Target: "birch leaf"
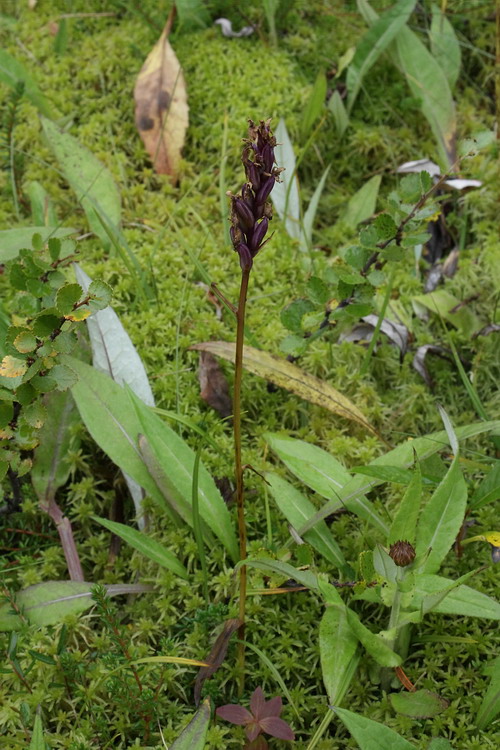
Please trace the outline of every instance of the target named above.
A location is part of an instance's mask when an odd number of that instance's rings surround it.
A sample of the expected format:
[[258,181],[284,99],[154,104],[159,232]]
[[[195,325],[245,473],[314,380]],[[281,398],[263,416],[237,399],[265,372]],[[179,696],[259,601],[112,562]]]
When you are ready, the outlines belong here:
[[188,109],[185,79],[179,62],[168,40],[171,23],[168,21],[158,41],[149,54],[139,74],[134,91],[134,98],[136,106],[135,119],[138,130],[157,173],[170,175],[176,182],[186,128],[188,124]]
[[[243,367],[252,373],[265,378],[275,385],[283,388],[315,404],[323,407],[343,417],[357,422],[374,434],[378,436],[375,428],[370,425],[360,410],[346,397],[339,392],[328,383],[304,371],[295,365],[280,357],[245,345],[243,352]],[[202,351],[208,351],[227,360],[234,362],[235,354],[235,344],[221,341],[212,341],[196,344],[190,348]]]

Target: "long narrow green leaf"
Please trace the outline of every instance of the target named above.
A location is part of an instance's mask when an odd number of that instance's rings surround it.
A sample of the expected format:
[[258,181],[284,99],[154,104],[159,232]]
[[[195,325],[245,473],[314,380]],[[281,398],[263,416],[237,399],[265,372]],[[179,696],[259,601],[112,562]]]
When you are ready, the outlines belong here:
[[[195,460],[195,453],[179,435],[167,425],[148,407],[130,391],[129,395],[142,427],[141,431],[146,437],[160,464],[168,468],[169,479],[183,498],[185,498],[191,509],[192,487],[192,478]],[[239,560],[239,549],[231,515],[213,479],[201,462],[199,472],[199,493],[200,513],[203,520],[224,545],[234,561]]]
[[360,223],[371,217],[375,211],[378,194],[381,182],[381,175],[374,175],[349,199],[345,213],[341,219],[353,229]]
[[42,93],[36,82],[26,68],[19,61],[4,50],[0,48],[0,82],[12,87],[14,87],[21,82],[24,84],[24,92],[26,96],[38,109],[47,118],[54,119],[60,116],[56,109],[46,95]]
[[442,69],[447,79],[451,90],[453,90],[459,76],[461,64],[461,54],[460,45],[453,27],[441,9],[436,5],[432,5],[432,20],[429,34],[432,54]]
[[174,554],[163,545],[153,539],[147,534],[136,530],[124,524],[112,521],[96,516],[92,516],[93,520],[100,524],[119,537],[136,550],[146,557],[162,567],[172,571],[177,575],[184,579],[188,579],[188,573],[184,565],[176,558]]
[[302,242],[304,243],[305,249],[310,249],[312,245],[312,234],[314,222],[318,206],[331,165],[329,165],[325,170],[318,184],[310,201],[307,209],[304,215],[302,229],[303,227],[303,237]]
[[410,743],[400,735],[393,730],[384,725],[347,710],[336,707],[332,710],[334,710],[359,745],[360,750],[415,750],[415,745]]
[[342,701],[356,672],[360,657],[357,638],[350,628],[345,611],[334,607],[327,607],[320,622],[319,633],[319,644],[322,675],[330,704],[339,705]]
[[369,29],[358,44],[352,61],[349,66],[346,79],[348,91],[348,98],[347,111],[350,113],[362,84],[363,78],[392,40],[396,38],[406,23],[415,5],[416,0],[400,0],[381,16]]
[[39,709],[37,709],[32,735],[31,741],[29,746],[29,750],[45,750],[46,745],[45,744],[44,736],[43,727],[40,714]]
[[210,721],[211,713],[211,709],[210,698],[206,698],[200,706],[192,719],[176,740],[170,746],[170,750],[203,750]]
[[[266,472],[265,476],[276,504],[294,529],[300,528],[315,512],[316,508],[301,492],[276,474]],[[305,540],[341,571],[346,567],[346,561],[337,543],[334,539],[325,522],[322,522],[305,535]]]
[[[466,585],[462,585],[452,590],[434,608],[434,612],[443,614],[476,617],[480,617],[493,620],[500,620],[500,603],[491,597]],[[453,585],[454,581],[438,575],[416,574],[415,579],[414,601],[411,603],[416,607],[420,607],[421,601],[426,597],[444,590]]]
[[[370,465],[379,466],[385,465],[406,468],[412,465],[414,458],[414,451],[420,461],[431,456],[448,445],[448,439],[445,430],[423,437],[405,441],[392,450],[372,461]],[[361,476],[355,476],[343,487],[339,494],[341,499],[345,502],[347,508],[357,498],[367,493],[374,487],[382,483],[382,479],[374,478],[368,479]],[[454,429],[459,441],[487,432],[492,432],[496,433],[500,431],[500,420],[476,423]],[[338,499],[337,498],[327,503],[305,524],[297,531],[301,537],[318,522],[325,518],[338,507]]]
[[416,542],[416,558],[415,565],[420,567],[422,573],[436,573],[454,542],[463,522],[466,510],[467,496],[467,488],[459,467],[459,457],[456,456],[449,470],[423,510],[418,524]]
[[484,731],[487,726],[500,712],[500,657],[498,657],[484,669],[484,673],[490,677],[490,683],[481,703],[477,714],[476,725],[480,731]]
[[411,544],[415,544],[415,539],[417,524],[422,498],[422,481],[420,465],[417,461],[413,477],[402,499],[398,510],[393,519],[388,539],[388,544],[392,544],[398,541],[407,541]]
[[293,566],[283,562],[269,558],[263,558],[257,559],[247,558],[246,560],[238,563],[237,568],[243,564],[247,567],[251,567],[281,576],[285,579],[292,579],[303,586],[313,590],[318,589],[318,583],[317,576],[311,571],[298,570]]
[[48,239],[53,237],[62,239],[72,234],[76,234],[77,230],[73,228],[49,226],[32,226],[30,227],[18,227],[0,231],[0,262],[3,263],[16,257],[21,249],[32,247],[32,238],[34,234],[39,234],[44,244]]
[[303,136],[307,137],[312,129],[316,121],[320,116],[325,106],[325,101],[327,90],[327,80],[324,72],[320,71],[317,76],[310,96],[307,102],[303,115],[301,126]]

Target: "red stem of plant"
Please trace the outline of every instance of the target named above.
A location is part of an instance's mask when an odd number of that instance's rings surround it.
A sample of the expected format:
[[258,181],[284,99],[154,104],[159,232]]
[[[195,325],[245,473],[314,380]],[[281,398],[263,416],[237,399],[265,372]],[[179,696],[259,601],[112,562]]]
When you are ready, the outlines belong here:
[[[240,551],[240,560],[246,560],[246,529],[244,507],[243,469],[241,451],[241,388],[243,368],[243,354],[244,332],[246,302],[250,273],[250,269],[242,271],[239,300],[236,314],[237,326],[235,362],[235,374],[233,404],[233,424],[235,455],[236,493],[238,520],[238,528]],[[242,565],[240,569],[239,588],[239,614],[240,626],[238,632],[240,643],[238,647],[238,665],[240,673],[239,692],[241,696],[244,689],[244,665],[245,661],[244,644],[247,571],[246,566]]]

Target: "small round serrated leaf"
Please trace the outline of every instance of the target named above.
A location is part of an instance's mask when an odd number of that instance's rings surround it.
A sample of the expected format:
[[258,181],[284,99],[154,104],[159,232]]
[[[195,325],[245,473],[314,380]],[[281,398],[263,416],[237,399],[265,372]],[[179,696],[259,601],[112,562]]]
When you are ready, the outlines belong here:
[[388,240],[396,236],[398,228],[396,224],[389,214],[384,213],[379,215],[375,220],[373,224],[373,227],[377,234],[378,240],[379,242]]
[[41,234],[37,233],[35,233],[32,237],[32,246],[35,251],[41,251],[43,248],[43,240]]
[[47,410],[41,401],[37,400],[26,407],[23,411],[23,416],[26,422],[32,427],[39,430],[43,425],[47,416]]
[[75,385],[78,381],[78,376],[75,371],[66,365],[58,364],[53,367],[50,372],[50,376],[56,383],[57,390],[63,391]]
[[27,290],[35,297],[40,298],[45,296],[50,290],[49,285],[39,280],[40,279],[29,278],[27,281]]
[[4,401],[0,401],[0,428],[6,427],[12,419],[14,411],[12,402]]
[[36,375],[31,378],[30,382],[35,390],[40,393],[44,393],[49,392],[56,389],[57,385],[56,380],[52,376],[52,370],[50,375]]
[[33,363],[26,371],[23,378],[23,384],[27,384],[35,375],[37,375],[43,366],[43,362],[41,358],[37,358]]
[[300,332],[302,316],[306,313],[315,310],[315,306],[309,299],[295,299],[281,311],[280,316],[281,321],[284,327],[293,332]]
[[60,335],[56,337],[52,343],[53,348],[56,352],[64,354],[70,354],[74,348],[77,342],[77,337],[75,331],[63,331]]
[[53,261],[57,261],[59,258],[61,250],[61,243],[60,239],[55,237],[51,237],[48,241],[48,248],[50,256]]
[[325,319],[325,315],[324,310],[318,310],[313,312],[307,313],[302,317],[301,328],[306,331],[312,329],[316,329],[322,324]]
[[58,311],[61,315],[65,316],[71,313],[75,304],[79,302],[83,294],[83,291],[80,285],[76,283],[69,283],[61,286],[56,295],[55,303]]
[[24,375],[27,369],[27,365],[25,361],[9,355],[7,355],[2,360],[0,367],[0,375],[9,378],[15,378]]
[[422,689],[414,692],[406,692],[394,693],[390,695],[390,701],[395,711],[402,714],[416,718],[431,718],[443,712],[449,705],[448,701],[442,698],[437,694],[426,689]]
[[328,300],[330,296],[330,290],[326,283],[321,278],[313,276],[308,280],[306,287],[306,292],[311,301],[316,304],[325,304]]
[[93,280],[88,289],[88,293],[92,298],[89,304],[92,312],[96,312],[106,307],[110,304],[112,296],[112,289],[107,283],[101,280]]
[[9,278],[9,282],[12,288],[17,290],[24,291],[27,289],[27,278],[20,263],[16,263],[10,268]]
[[24,383],[19,385],[15,392],[16,399],[22,406],[26,406],[31,403],[36,396],[36,392],[33,388],[29,383]]
[[88,318],[91,314],[91,310],[85,306],[81,306],[83,307],[78,308],[71,313],[64,316],[66,320],[72,321],[73,322],[77,322],[82,321]]
[[[31,471],[32,467],[32,458],[24,458],[20,463],[17,472],[17,476],[21,477],[27,474]],[[33,447],[37,446],[39,442],[37,437],[34,433],[31,439],[32,443],[34,443]]]
[[280,350],[285,354],[297,357],[302,355],[306,351],[307,345],[307,340],[302,337],[295,335],[289,335],[282,340],[280,344]]
[[21,353],[25,353],[32,352],[36,348],[37,344],[36,338],[31,331],[23,331],[16,336],[13,343],[14,347]]
[[33,331],[36,336],[43,338],[48,336],[59,328],[61,322],[59,317],[51,312],[44,311],[44,312],[37,316],[33,323]]

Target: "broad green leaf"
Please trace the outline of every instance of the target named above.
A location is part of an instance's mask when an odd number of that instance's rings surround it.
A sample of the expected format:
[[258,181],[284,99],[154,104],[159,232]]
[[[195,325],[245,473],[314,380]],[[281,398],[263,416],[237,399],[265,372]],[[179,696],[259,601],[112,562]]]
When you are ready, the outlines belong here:
[[33,466],[30,477],[39,500],[43,505],[47,505],[54,499],[57,489],[65,484],[69,476],[70,470],[70,465],[66,459],[71,442],[71,435],[72,427],[80,420],[72,397],[69,391],[52,393],[44,400],[48,416],[39,435],[40,442],[34,453]]
[[419,516],[422,497],[422,482],[420,465],[417,461],[413,476],[402,499],[398,510],[394,516],[392,524],[389,533],[388,542],[389,546],[398,541],[407,541],[414,546],[416,535],[417,521]]
[[[495,620],[500,620],[500,603],[494,599],[466,585],[461,585],[451,591],[434,607],[433,611],[443,614],[479,617]],[[411,605],[418,607],[424,598],[435,593],[448,589],[453,586],[454,581],[437,575],[417,574],[415,578],[415,598]]]
[[43,727],[39,710],[37,710],[31,739],[30,744],[28,750],[45,750],[46,747],[44,737]]
[[455,580],[449,581],[446,586],[442,589],[432,593],[429,593],[422,597],[420,604],[420,609],[422,616],[434,610],[436,610],[440,603],[453,591],[457,589],[471,578],[475,576],[481,569],[476,570],[472,570]]
[[[190,509],[190,523],[192,527],[192,477],[196,454],[179,435],[157,416],[152,409],[143,403],[129,388],[128,393],[142,427],[141,431],[147,439],[160,464],[168,467],[169,478]],[[234,561],[239,560],[239,550],[231,515],[213,479],[202,463],[200,463],[198,485],[200,515],[205,523],[221,541]]]
[[170,750],[203,750],[210,721],[211,713],[210,698],[205,698],[192,719],[176,740],[170,746]]
[[412,474],[410,471],[396,467],[384,466],[378,466],[366,465],[368,466],[353,467],[350,471],[354,474],[358,474],[379,479],[383,482],[388,482],[408,485],[412,478]]
[[274,134],[278,145],[274,148],[276,163],[285,170],[280,174],[280,182],[276,183],[271,193],[271,199],[280,218],[284,221],[286,230],[290,237],[300,240],[301,236],[301,212],[298,180],[295,170],[295,157],[292,144],[284,120],[280,119]]
[[432,718],[446,710],[449,705],[448,701],[440,697],[438,694],[426,689],[423,689],[412,692],[402,691],[398,693],[393,693],[389,695],[392,706],[395,711],[404,715],[419,719]]
[[[423,437],[405,441],[389,452],[373,460],[370,465],[382,465],[399,466],[403,468],[408,468],[413,464],[415,451],[419,460],[422,461],[438,452],[448,445],[448,439],[445,431],[440,431]],[[353,477],[344,487],[339,494],[348,507],[358,498],[368,492],[374,487],[380,484],[381,480],[375,478],[367,479],[360,477]],[[464,440],[470,437],[488,432],[496,433],[500,431],[500,420],[485,422],[480,422],[467,425],[455,429],[458,440]],[[326,503],[307,524],[297,530],[301,536],[320,520],[326,518],[338,505],[338,498]]]
[[368,653],[383,667],[395,667],[400,665],[402,661],[401,657],[395,652],[390,647],[382,637],[374,633],[362,623],[358,615],[352,610],[346,607],[347,619],[349,625],[353,633],[358,639]]
[[24,85],[24,94],[41,113],[48,118],[54,119],[60,116],[56,109],[47,96],[42,93],[37,84],[28,71],[19,61],[4,50],[0,48],[0,81],[5,84],[14,88],[21,81]]
[[442,69],[448,81],[450,89],[453,90],[459,75],[461,64],[461,55],[460,44],[458,40],[453,27],[441,9],[436,5],[432,5],[432,20],[429,34],[432,54]]
[[401,66],[413,95],[420,100],[421,111],[428,121],[438,143],[439,151],[443,163],[448,168],[455,162],[456,119],[455,108],[449,84],[445,74],[439,64],[417,35],[407,28],[401,28],[396,38],[397,50]]
[[121,218],[121,202],[119,192],[111,173],[86,147],[82,146],[76,138],[62,131],[52,121],[42,118],[42,125],[49,144],[57,159],[64,174],[86,214],[91,229],[101,240],[106,248],[110,246],[110,240],[98,215],[102,214],[118,228]]
[[299,570],[291,565],[280,561],[269,558],[264,558],[256,559],[248,558],[238,563],[237,568],[244,564],[245,566],[268,572],[282,576],[284,580],[292,579],[309,589],[318,590],[318,581],[317,577],[313,572],[306,570]]
[[327,90],[327,78],[322,70],[317,76],[310,96],[306,104],[302,119],[301,127],[303,136],[307,137],[310,133],[316,121],[321,115],[325,107],[325,101]]
[[[43,186],[37,181],[33,181],[29,183],[26,191],[30,200],[31,206],[31,213],[33,222],[41,226],[57,226],[57,216],[52,202],[49,195]],[[54,261],[56,258],[52,258]]]
[[492,467],[473,495],[469,504],[472,510],[476,510],[491,502],[497,501],[500,497],[500,460],[496,460]]
[[414,297],[413,301],[425,307],[435,314],[437,314],[445,320],[463,332],[466,336],[470,337],[473,333],[481,328],[482,324],[480,320],[468,306],[462,306],[460,300],[452,295],[444,289],[439,289],[434,292]]
[[357,638],[353,633],[347,621],[346,611],[335,607],[327,607],[320,622],[319,633],[319,644],[322,675],[329,701],[333,706],[341,703],[355,674],[360,658]]
[[312,236],[314,221],[319,203],[330,168],[330,164],[325,170],[318,184],[310,201],[307,209],[304,215],[303,222],[303,233],[302,242],[304,245],[305,249],[310,248],[312,243]]
[[334,710],[359,745],[360,750],[415,750],[415,745],[410,743],[393,730],[384,725],[347,710],[336,707],[332,710]]
[[[370,522],[386,535],[388,530],[386,522],[379,518],[370,502],[360,494],[357,498],[343,502],[344,493],[343,488],[351,483],[351,477],[343,465],[330,454],[322,449],[312,444],[275,433],[265,433],[264,437],[271,447],[294,475],[314,491],[331,501],[328,505],[331,511],[323,517],[345,505],[348,509],[360,517]],[[309,522],[300,527],[302,530]]]
[[[378,436],[375,428],[370,425],[360,410],[348,399],[327,383],[311,375],[284,359],[264,351],[244,345],[243,354],[243,367],[254,374],[265,378],[276,385],[294,393],[300,397],[341,416],[359,423],[367,430]],[[236,344],[222,341],[210,341],[194,345],[189,348],[204,351],[208,351],[227,360],[234,362]]]
[[[92,363],[95,368],[110,375],[118,384],[127,384],[142,401],[152,407],[155,405],[154,398],[144,364],[119,318],[112,307],[108,305],[87,319],[87,324],[92,352]],[[145,529],[146,521],[143,511],[144,489],[130,476],[123,471],[125,480],[134,503],[139,528]],[[76,262],[73,267],[77,281],[86,292],[94,282]]]
[[349,226],[354,229],[360,223],[371,217],[375,211],[377,198],[381,182],[381,175],[376,175],[371,178],[349,199],[345,213],[341,219]]
[[210,23],[210,14],[203,0],[176,0],[176,12],[178,16],[179,24],[179,29],[184,30],[206,28]]
[[[298,528],[314,514],[316,510],[315,506],[297,489],[276,474],[266,472],[265,477],[270,486],[271,493],[280,510],[294,529]],[[305,540],[310,544],[328,560],[341,570],[346,566],[346,561],[337,543],[334,539],[325,522],[322,522],[305,535]]]
[[349,116],[348,114],[341,96],[338,90],[335,90],[328,103],[328,109],[332,112],[338,136],[341,138],[349,124]]
[[82,419],[94,440],[116,465],[129,474],[152,498],[161,508],[171,514],[170,509],[156,483],[148,470],[140,453],[137,443],[138,435],[143,432],[142,425],[135,411],[131,406],[129,397],[123,388],[102,372],[71,357],[61,357],[79,374],[79,382],[71,389]]
[[498,657],[483,670],[485,674],[489,675],[491,681],[483,698],[477,714],[476,725],[480,731],[484,731],[488,724],[500,714],[500,657]]
[[33,234],[37,233],[41,236],[44,244],[50,237],[64,238],[71,234],[75,234],[78,230],[70,228],[39,226],[33,226],[4,230],[0,231],[0,262],[3,263],[14,258],[18,255],[20,250],[31,247]]
[[[79,614],[94,605],[91,596],[92,583],[73,581],[49,581],[31,586],[17,593],[15,597],[17,606],[21,609],[24,616],[31,625],[40,626],[51,625],[61,623],[64,617],[71,614]],[[23,623],[17,614],[11,614],[11,606],[9,602],[0,606],[0,631],[19,630]],[[151,591],[151,587],[141,584],[114,584],[106,586],[107,596]]]
[[187,579],[188,575],[186,568],[175,556],[170,550],[146,534],[136,530],[126,525],[95,516],[91,516],[94,520],[122,539],[132,547],[146,557],[164,568],[170,570],[182,578]]
[[454,542],[462,524],[466,509],[467,497],[467,488],[459,467],[459,458],[456,456],[449,470],[424,508],[420,517],[417,529],[416,542],[416,558],[415,565],[420,567],[422,573],[435,573],[439,568]]
[[387,11],[381,15],[373,24],[358,43],[354,57],[348,68],[346,80],[348,92],[348,100],[347,109],[350,114],[362,84],[364,76],[391,42],[399,34],[406,23],[415,5],[415,0],[400,0]]

